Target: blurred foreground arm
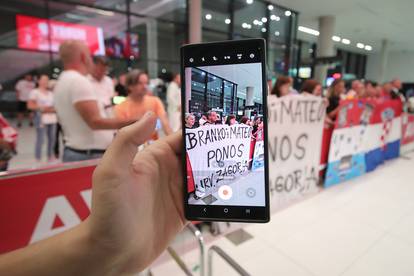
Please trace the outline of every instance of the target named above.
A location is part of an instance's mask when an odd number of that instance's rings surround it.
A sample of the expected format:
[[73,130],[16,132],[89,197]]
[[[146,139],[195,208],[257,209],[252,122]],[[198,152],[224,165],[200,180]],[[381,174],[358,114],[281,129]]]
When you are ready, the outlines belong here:
[[182,136],[178,133],[159,140],[137,154],[137,147],[149,138],[154,130],[156,118],[153,113],[148,113],[139,122],[121,129],[94,172],[93,177],[92,209],[89,218],[76,227],[53,237],[36,243],[24,248],[0,256],[0,275],[118,275],[138,272],[148,266],[167,246],[178,232],[182,230],[186,222],[183,215],[182,180],[180,162]]

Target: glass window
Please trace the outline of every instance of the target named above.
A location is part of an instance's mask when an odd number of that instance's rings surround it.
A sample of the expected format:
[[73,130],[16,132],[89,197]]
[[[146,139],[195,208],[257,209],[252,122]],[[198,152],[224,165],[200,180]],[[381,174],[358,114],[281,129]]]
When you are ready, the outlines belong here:
[[[22,42],[25,38],[23,32],[17,32],[19,24],[22,28],[20,19],[22,15],[26,16],[30,16],[38,18],[46,18],[46,8],[44,0],[33,1],[27,2],[29,1],[18,0],[14,1],[8,0],[4,0],[0,2],[0,16],[1,20],[0,29],[0,46],[11,47],[19,47],[18,38],[19,40],[19,35]],[[26,39],[30,39],[27,36]]]
[[230,16],[231,5],[231,1],[223,0],[217,0],[213,1],[203,1],[202,24],[203,28],[205,28],[209,30],[213,30],[228,33],[230,32],[231,14]]
[[246,0],[235,0],[233,8],[234,10],[234,26],[235,38],[250,37],[265,37],[264,34],[267,31],[269,22],[266,12],[266,4],[262,2],[255,1],[251,4],[247,4]]

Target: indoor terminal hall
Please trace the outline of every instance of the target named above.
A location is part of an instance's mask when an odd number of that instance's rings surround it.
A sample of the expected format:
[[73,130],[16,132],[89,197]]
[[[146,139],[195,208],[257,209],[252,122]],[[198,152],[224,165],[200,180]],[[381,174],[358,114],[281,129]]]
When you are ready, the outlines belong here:
[[412,276],[414,272],[414,40],[410,27],[414,1],[353,0],[1,0],[0,9],[0,275],[130,275],[143,276],[198,275],[381,276]]

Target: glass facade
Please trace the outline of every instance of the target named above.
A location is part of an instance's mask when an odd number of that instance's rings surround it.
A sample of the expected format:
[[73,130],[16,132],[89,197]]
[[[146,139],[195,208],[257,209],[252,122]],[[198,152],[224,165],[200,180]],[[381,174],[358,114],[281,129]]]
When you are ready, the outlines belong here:
[[[108,56],[111,62],[110,75],[116,76],[133,68],[138,68],[148,71],[150,77],[154,78],[168,72],[179,72],[179,47],[188,42],[188,0],[154,0],[150,1],[136,0],[1,0],[0,4],[0,14],[2,21],[0,28],[0,82],[4,91],[14,92],[14,84],[27,72],[37,75],[44,73],[56,79],[62,68],[57,52],[59,42],[64,38],[84,38],[91,41],[91,49],[95,54]],[[223,40],[261,37],[267,39],[268,69],[273,75],[287,74],[292,63],[291,45],[295,37],[294,26],[297,19],[297,14],[265,1],[226,0],[204,1],[202,5],[202,42]],[[229,88],[222,84],[225,94],[220,97],[225,109],[235,108],[243,103],[241,100],[229,105]],[[207,88],[213,96],[215,91]]]

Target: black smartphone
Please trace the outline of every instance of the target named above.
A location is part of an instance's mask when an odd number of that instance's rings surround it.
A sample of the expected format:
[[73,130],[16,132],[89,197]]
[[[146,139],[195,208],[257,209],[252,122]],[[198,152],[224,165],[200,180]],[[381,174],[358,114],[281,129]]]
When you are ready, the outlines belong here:
[[185,215],[188,220],[208,221],[268,222],[270,218],[269,213],[269,189],[267,135],[267,97],[265,39],[249,39],[247,40],[229,41],[186,45],[181,48],[182,116],[183,146],[185,150],[183,155],[184,181],[184,195]]

